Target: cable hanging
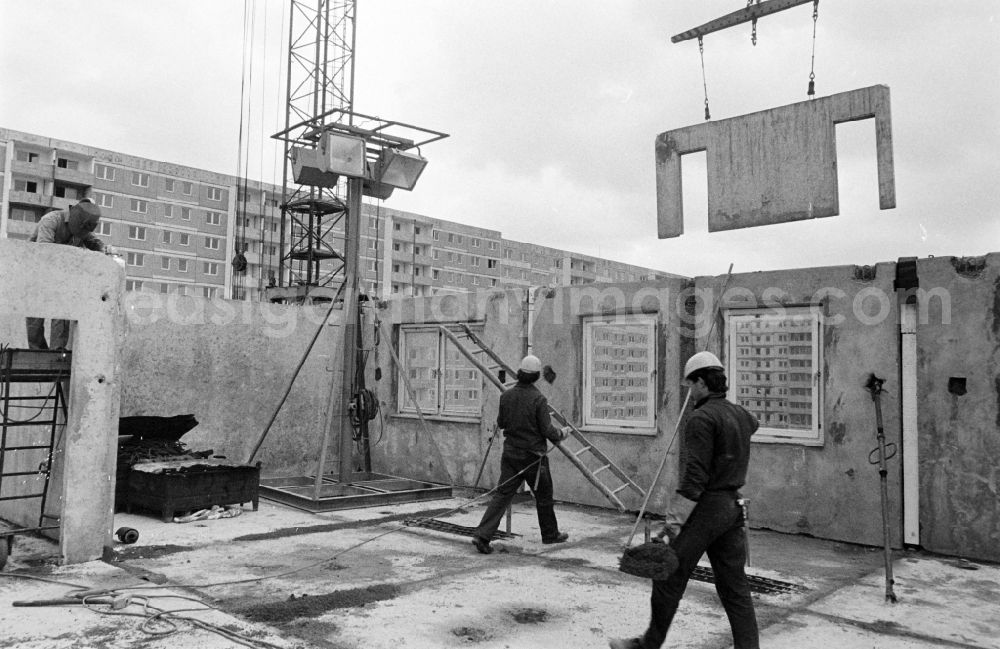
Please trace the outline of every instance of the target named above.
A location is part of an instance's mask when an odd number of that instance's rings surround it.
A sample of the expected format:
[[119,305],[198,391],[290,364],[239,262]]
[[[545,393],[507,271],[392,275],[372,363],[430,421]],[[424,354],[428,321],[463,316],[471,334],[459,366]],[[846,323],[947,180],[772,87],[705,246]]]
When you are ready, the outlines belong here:
[[704,55],[703,36],[698,37],[699,52],[701,60],[701,66],[703,81],[704,96],[705,118],[706,122],[711,119],[709,105],[709,101],[707,93],[707,84],[704,60]]
[[812,97],[815,95],[815,76],[814,72],[815,58],[816,39],[818,16],[818,8],[819,0],[814,0],[813,5],[813,12],[812,16],[813,20],[813,33],[812,44],[811,67],[809,77],[807,96]]

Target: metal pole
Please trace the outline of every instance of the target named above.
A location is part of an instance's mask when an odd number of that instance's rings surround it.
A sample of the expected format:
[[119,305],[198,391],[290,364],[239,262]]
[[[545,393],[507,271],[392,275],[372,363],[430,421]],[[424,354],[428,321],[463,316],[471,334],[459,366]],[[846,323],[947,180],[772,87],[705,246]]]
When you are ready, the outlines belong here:
[[892,555],[888,504],[889,506],[887,483],[886,447],[880,399],[884,379],[879,379],[873,373],[865,387],[871,392],[875,406],[876,416],[878,447],[872,452],[878,454],[877,462],[880,479],[880,498],[884,545],[885,593],[885,601],[892,603],[898,601],[893,589],[894,581],[892,566]]
[[353,470],[352,465],[353,440],[349,409],[343,406],[349,403],[353,397],[353,383],[357,366],[356,341],[357,337],[356,330],[358,319],[358,264],[360,240],[360,226],[362,191],[362,178],[350,178],[348,182],[348,210],[345,222],[345,272],[344,309],[343,364],[341,418],[339,448],[339,481],[343,484],[351,483]]

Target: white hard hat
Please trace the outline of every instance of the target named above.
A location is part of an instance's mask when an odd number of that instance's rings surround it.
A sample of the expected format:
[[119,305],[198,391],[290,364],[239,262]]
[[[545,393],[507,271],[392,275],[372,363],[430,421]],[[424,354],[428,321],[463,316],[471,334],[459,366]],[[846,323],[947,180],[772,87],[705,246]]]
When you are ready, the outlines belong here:
[[528,373],[540,373],[542,369],[541,361],[534,355],[528,355],[523,358],[518,369],[521,371]]
[[693,373],[698,370],[708,368],[724,370],[724,367],[718,358],[710,352],[706,351],[695,353],[687,362],[684,369],[684,377],[687,378]]

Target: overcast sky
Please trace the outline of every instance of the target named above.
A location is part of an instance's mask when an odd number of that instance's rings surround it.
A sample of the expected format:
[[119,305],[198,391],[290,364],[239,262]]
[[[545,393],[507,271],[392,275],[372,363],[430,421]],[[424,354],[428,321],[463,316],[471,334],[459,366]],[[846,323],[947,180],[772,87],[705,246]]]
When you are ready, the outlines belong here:
[[[413,192],[397,190],[386,206],[503,231],[503,236],[692,276],[760,270],[892,261],[902,256],[979,255],[1000,249],[1000,3],[996,0],[823,0],[819,7],[815,62],[817,97],[884,83],[891,89],[897,208],[879,211],[873,119],[837,126],[841,215],[837,217],[708,234],[704,154],[684,157],[685,235],[657,240],[653,141],[658,133],[703,122],[704,93],[697,41],[670,43],[671,36],[745,6],[741,0],[358,0],[355,111],[450,133],[450,137],[421,150],[430,162]],[[281,171],[271,135],[283,126],[287,1],[163,0],[0,1],[0,6],[0,126],[223,173],[238,173],[241,114],[251,177],[270,180]],[[705,72],[712,117],[717,120],[806,100],[813,32],[811,3],[760,19],[753,47],[748,24],[705,36]],[[252,86],[242,95],[245,7],[253,9]]]

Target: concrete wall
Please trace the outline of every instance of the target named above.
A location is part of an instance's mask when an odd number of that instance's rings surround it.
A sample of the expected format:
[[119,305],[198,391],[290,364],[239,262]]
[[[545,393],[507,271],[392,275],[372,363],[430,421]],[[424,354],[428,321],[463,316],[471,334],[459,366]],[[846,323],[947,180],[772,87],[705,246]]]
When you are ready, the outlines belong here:
[[[667,463],[647,508],[661,512],[677,480],[680,437],[671,444],[685,394],[680,378],[683,362],[692,352],[706,348],[726,358],[724,322],[715,309],[812,305],[823,313],[823,444],[755,443],[746,489],[754,526],[876,546],[882,544],[878,470],[868,459],[876,444],[874,404],[863,384],[871,372],[886,380],[881,406],[886,439],[900,451],[887,465],[893,544],[901,545],[903,503],[919,497],[920,545],[937,552],[1000,561],[1000,507],[997,490],[1000,443],[1000,254],[974,259],[938,258],[918,262],[917,387],[918,490],[904,495],[899,317],[901,297],[894,291],[895,263],[804,269],[631,284],[517,290],[363,303],[369,360],[368,385],[377,395],[382,415],[370,424],[373,471],[467,486],[492,487],[498,478],[500,440],[488,452],[499,392],[484,382],[482,416],[420,419],[398,414],[401,386],[389,346],[397,350],[400,324],[472,322],[482,326],[482,339],[513,366],[529,348],[558,373],[554,384],[539,383],[553,405],[578,426],[582,419],[582,318],[590,314],[655,313],[657,321],[656,429],[642,434],[596,429],[585,433],[642,487],[649,486],[665,453]],[[140,293],[120,294],[121,271],[104,257],[83,250],[0,241],[1,341],[24,347],[24,314],[71,318],[80,322],[65,470],[68,489],[60,490],[65,524],[83,539],[83,549],[67,550],[67,557],[84,558],[109,539],[116,415],[195,415],[201,424],[182,440],[191,447],[245,461],[271,418],[324,314],[325,310]],[[323,330],[260,450],[264,475],[310,475],[316,470],[327,407],[339,393],[341,362],[336,347],[341,337],[338,310]],[[607,507],[608,501],[557,451],[551,455],[557,499]],[[642,499],[623,491],[626,506],[637,510]],[[337,447],[333,444],[326,470],[335,467]]]
[[[296,307],[258,302],[239,302],[183,296],[129,292],[126,299],[127,331],[123,359],[122,416],[194,414],[200,424],[180,440],[192,450],[208,450],[241,462],[248,460],[288,387],[296,369],[323,320],[327,307]],[[266,476],[303,475],[316,471],[332,381],[338,391],[343,370],[335,349],[340,344],[342,311],[335,309],[305,361],[256,456]],[[335,465],[335,453],[328,456],[327,469]]]
[[[918,404],[921,546],[937,552],[1000,561],[1000,368],[1000,255],[995,253],[979,258],[942,257],[918,261],[921,296],[917,330],[918,350]],[[965,393],[953,379],[965,379]]]
[[[808,446],[792,443],[754,443],[744,495],[751,500],[752,525],[787,532],[805,533],[819,537],[873,545],[882,543],[880,492],[878,470],[868,462],[869,453],[876,445],[876,420],[873,400],[864,385],[870,373],[888,379],[881,399],[887,440],[899,443],[899,367],[898,316],[893,288],[894,264],[877,264],[872,279],[866,279],[860,269],[850,266],[733,275],[723,298],[723,308],[767,307],[778,310],[784,305],[815,305],[824,315],[822,382],[824,445]],[[891,517],[894,542],[900,544],[900,462],[889,463],[888,483],[892,502]],[[723,326],[717,326],[710,341],[699,336],[698,347],[718,351],[726,363],[726,349],[719,349]],[[696,279],[697,290],[719,293],[724,277]]]
[[[69,246],[40,245],[17,241],[0,240],[0,342],[15,347],[26,347],[24,320],[26,316],[75,320],[67,422],[57,449],[58,470],[54,470],[48,496],[61,525],[60,550],[64,562],[73,563],[99,558],[111,540],[116,456],[116,433],[121,385],[119,371],[124,273],[109,257]],[[14,509],[15,522],[35,527],[38,501],[32,501],[37,508],[27,517],[23,508]]]

